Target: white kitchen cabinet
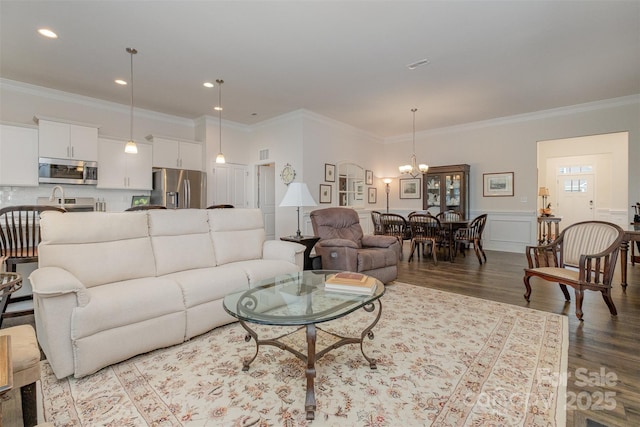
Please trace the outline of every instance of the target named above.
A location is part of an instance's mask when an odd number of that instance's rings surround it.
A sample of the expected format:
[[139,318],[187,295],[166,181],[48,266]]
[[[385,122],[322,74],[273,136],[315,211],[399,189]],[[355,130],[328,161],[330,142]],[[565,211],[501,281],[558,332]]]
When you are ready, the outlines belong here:
[[98,150],[97,146],[98,134],[98,128],[94,127],[39,119],[39,157],[59,158],[92,161],[96,161],[98,157]]
[[151,135],[146,138],[153,142],[153,166],[158,167],[184,169],[202,171],[203,161],[203,151],[201,143],[188,141],[184,141],[152,136]]
[[38,130],[34,128],[8,125],[0,125],[0,186],[38,186]]
[[122,140],[106,138],[100,138],[98,145],[98,181],[97,188],[110,189],[152,190],[152,145],[143,143],[137,143],[138,150],[138,154],[129,154],[124,152],[126,141]]

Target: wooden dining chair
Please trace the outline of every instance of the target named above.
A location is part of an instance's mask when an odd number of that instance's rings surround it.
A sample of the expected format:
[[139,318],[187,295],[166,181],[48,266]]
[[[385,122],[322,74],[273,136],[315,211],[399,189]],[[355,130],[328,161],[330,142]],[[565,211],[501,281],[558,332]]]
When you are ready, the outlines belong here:
[[215,205],[212,205],[207,207],[206,209],[219,209],[234,208],[234,205],[228,204],[219,204]]
[[382,234],[384,235],[396,237],[398,239],[400,246],[400,259],[403,260],[403,253],[402,248],[404,240],[410,240],[411,236],[411,231],[405,218],[401,215],[390,213],[381,213],[380,218],[382,229]]
[[[29,263],[34,263],[38,261],[38,245],[41,241],[39,222],[40,213],[44,211],[52,211],[67,212],[64,208],[52,206],[28,205],[11,206],[0,209],[0,256],[4,261],[7,271],[16,272],[18,264]],[[12,297],[13,302],[33,299],[32,296]],[[32,314],[34,310],[25,310],[11,314],[16,315]],[[6,305],[10,303],[10,295],[6,295],[7,300],[3,304],[6,310]],[[0,316],[5,317],[4,309]]]
[[466,247],[473,244],[474,251],[480,264],[482,265],[483,261],[487,261],[486,253],[483,251],[482,238],[487,219],[487,214],[482,214],[477,217],[466,227],[456,230],[454,238],[455,240],[455,250],[458,251],[459,249],[466,258]]
[[373,225],[373,234],[376,235],[382,235],[383,233],[383,229],[380,218],[381,214],[379,211],[371,211],[371,217]]
[[424,214],[414,214],[409,216],[408,222],[411,230],[411,250],[408,262],[412,261],[415,250],[418,249],[418,258],[420,255],[420,250],[421,248],[424,256],[425,246],[428,246],[433,258],[435,264],[437,265],[437,247],[442,237],[442,228],[439,220],[435,216]]

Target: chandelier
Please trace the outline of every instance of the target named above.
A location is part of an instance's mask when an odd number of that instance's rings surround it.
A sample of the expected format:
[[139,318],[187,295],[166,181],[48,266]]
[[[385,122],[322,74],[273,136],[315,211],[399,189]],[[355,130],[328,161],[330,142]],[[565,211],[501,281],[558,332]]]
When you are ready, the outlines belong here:
[[413,151],[410,164],[403,165],[398,168],[401,174],[408,174],[415,178],[419,175],[427,173],[429,166],[425,164],[417,164],[415,152],[415,115],[417,108],[411,109],[413,116]]

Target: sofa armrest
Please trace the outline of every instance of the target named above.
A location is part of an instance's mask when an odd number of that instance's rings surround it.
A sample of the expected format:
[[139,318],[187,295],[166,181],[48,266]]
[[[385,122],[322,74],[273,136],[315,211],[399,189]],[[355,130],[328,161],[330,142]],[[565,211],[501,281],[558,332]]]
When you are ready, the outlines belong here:
[[263,245],[263,259],[280,260],[284,260],[297,265],[302,270],[304,266],[304,256],[305,246],[297,243],[278,240],[266,240]]
[[364,235],[362,239],[362,243],[363,247],[381,247],[383,248],[390,247],[395,244],[398,240],[395,236],[373,235]]
[[43,267],[33,271],[29,277],[32,285],[33,294],[45,298],[50,298],[72,293],[76,294],[78,306],[83,306],[87,305],[90,299],[87,289],[75,276],[66,270],[58,267]]

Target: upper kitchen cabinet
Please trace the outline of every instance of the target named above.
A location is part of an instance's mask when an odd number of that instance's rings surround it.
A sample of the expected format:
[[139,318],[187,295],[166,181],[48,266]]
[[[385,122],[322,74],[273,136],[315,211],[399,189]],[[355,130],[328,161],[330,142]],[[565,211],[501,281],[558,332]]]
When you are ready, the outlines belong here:
[[0,125],[0,186],[38,186],[38,133],[37,129],[28,127],[7,125]]
[[203,169],[203,145],[197,142],[180,140],[150,135],[146,139],[153,142],[153,167],[185,169],[202,171]]
[[127,141],[108,138],[100,138],[98,146],[98,162],[99,168],[97,188],[112,189],[147,190],[152,190],[152,148],[150,144],[141,143],[137,143],[138,150],[138,154],[131,154],[123,152]]
[[94,161],[98,161],[98,126],[93,126],[67,123],[49,120],[41,118],[37,120],[39,127],[39,156],[42,157]]
[[459,211],[463,216],[467,220],[469,212],[469,176],[470,166],[466,164],[458,165],[430,167],[427,174],[424,175],[423,196],[423,209],[428,210],[435,215],[440,212],[451,210]]

